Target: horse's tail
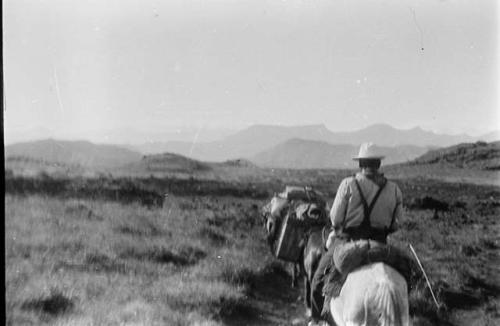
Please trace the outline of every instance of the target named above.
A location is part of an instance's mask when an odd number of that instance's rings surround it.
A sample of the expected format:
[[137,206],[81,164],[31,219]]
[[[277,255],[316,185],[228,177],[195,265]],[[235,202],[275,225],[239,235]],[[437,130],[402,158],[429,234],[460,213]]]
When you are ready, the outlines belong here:
[[[407,322],[403,316],[403,307],[401,307],[401,303],[405,300],[390,282],[382,281],[374,288],[374,292],[369,300],[365,297],[365,312],[369,313],[372,316],[366,316],[366,320],[373,320],[375,325],[384,326],[398,326],[407,324]],[[368,302],[370,302],[370,307],[368,307]]]

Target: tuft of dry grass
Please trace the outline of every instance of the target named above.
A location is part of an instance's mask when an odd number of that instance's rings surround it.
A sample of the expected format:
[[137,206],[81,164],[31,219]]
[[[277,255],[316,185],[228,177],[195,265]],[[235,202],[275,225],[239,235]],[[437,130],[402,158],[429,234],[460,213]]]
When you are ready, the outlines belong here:
[[24,302],[20,306],[22,310],[30,310],[38,312],[42,314],[46,314],[52,316],[57,316],[69,312],[74,309],[75,304],[72,299],[69,298],[57,290],[52,289],[50,295],[42,297],[28,300]]

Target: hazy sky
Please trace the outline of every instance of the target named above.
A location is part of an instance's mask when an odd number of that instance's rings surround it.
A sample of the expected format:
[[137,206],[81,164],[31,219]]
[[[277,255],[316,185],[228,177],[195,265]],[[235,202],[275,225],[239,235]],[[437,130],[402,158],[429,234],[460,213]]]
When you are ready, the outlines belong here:
[[498,10],[496,0],[416,0],[370,1],[342,0],[265,1],[261,0],[235,1],[132,1],[4,0],[4,13],[5,133],[42,127],[61,135],[71,133],[85,136],[96,130],[130,128],[146,131],[167,131],[185,128],[209,128],[239,129],[255,123],[293,125],[323,123],[333,131],[359,129],[374,123],[387,123],[399,128],[418,126],[438,132],[480,134],[500,127],[498,97]]

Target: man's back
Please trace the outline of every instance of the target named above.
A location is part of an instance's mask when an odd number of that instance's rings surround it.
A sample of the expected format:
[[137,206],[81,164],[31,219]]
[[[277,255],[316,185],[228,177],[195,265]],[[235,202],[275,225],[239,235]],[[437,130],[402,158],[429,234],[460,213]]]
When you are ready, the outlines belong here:
[[363,205],[363,196],[368,206],[372,203],[379,189],[383,186],[383,189],[379,195],[370,213],[369,220],[372,228],[383,229],[391,227],[393,231],[396,227],[396,220],[402,215],[402,195],[398,186],[393,182],[387,180],[380,175],[370,178],[360,172],[355,176],[344,179],[339,187],[338,192],[330,213],[330,218],[335,229],[343,229],[356,227],[360,226],[363,220],[365,212]]

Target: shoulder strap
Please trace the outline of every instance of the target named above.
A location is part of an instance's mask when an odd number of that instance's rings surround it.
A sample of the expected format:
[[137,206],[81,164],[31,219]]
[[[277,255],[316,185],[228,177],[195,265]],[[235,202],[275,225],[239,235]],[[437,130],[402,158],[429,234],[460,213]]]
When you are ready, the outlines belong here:
[[366,227],[371,227],[370,216],[373,209],[381,193],[385,187],[387,183],[387,182],[386,178],[379,188],[372,201],[368,207],[368,205],[360,186],[356,178],[355,181],[363,206],[364,214],[363,220],[361,224],[361,226]]
[[392,216],[390,225],[388,229],[388,231],[392,231],[394,224],[396,215],[396,211],[398,207],[398,205],[396,202],[395,208],[394,208]]
[[359,183],[357,179],[354,179],[356,185],[358,190],[363,207],[364,213],[363,221],[362,221],[361,225],[365,225],[366,223],[370,224],[369,220],[370,210],[368,204],[364,195],[362,191]]
[[374,206],[378,199],[381,193],[385,187],[387,183],[387,181],[384,177],[383,182],[380,186],[376,194],[369,207],[369,211],[370,215],[372,210],[373,210]]

